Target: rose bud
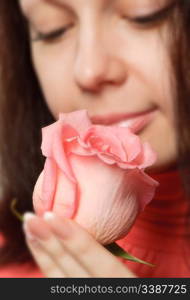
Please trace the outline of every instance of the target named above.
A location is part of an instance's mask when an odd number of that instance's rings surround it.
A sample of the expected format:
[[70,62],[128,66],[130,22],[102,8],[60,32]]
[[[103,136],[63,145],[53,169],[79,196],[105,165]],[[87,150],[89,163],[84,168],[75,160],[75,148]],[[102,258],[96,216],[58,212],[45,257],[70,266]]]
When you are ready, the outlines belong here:
[[34,208],[37,214],[41,215],[46,211],[52,211],[58,215],[73,219],[87,230],[98,241],[102,244],[106,245],[124,237],[129,231],[136,219],[138,215],[153,198],[158,183],[145,173],[144,169],[154,163],[156,159],[156,155],[147,142],[142,144],[139,137],[128,128],[116,126],[109,126],[93,125],[90,120],[86,110],[82,110],[66,114],[60,114],[58,121],[42,129],[42,152],[46,159],[44,168],[39,177],[34,188],[33,199]]

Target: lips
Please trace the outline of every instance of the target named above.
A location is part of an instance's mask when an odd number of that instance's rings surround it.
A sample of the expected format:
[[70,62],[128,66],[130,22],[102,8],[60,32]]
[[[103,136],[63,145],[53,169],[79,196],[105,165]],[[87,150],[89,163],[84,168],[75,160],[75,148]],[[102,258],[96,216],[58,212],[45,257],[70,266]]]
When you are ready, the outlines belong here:
[[91,117],[91,120],[93,124],[105,125],[116,126],[125,127],[129,128],[135,133],[136,133],[143,129],[153,118],[156,111],[155,107],[154,109],[150,109],[142,112],[131,113],[125,114],[114,114],[102,116],[95,116]]

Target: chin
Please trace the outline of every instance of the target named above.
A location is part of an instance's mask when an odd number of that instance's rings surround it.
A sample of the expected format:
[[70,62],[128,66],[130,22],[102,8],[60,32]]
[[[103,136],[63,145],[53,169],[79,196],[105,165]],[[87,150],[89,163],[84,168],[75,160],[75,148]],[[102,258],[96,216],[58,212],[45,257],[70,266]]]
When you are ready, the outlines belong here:
[[172,170],[177,168],[177,162],[176,158],[170,159],[167,160],[162,158],[162,159],[158,157],[158,159],[156,163],[152,166],[147,168],[146,171],[146,173],[151,174],[155,174],[164,172]]
[[148,173],[159,173],[163,172],[168,171],[171,169],[176,168],[178,155],[176,139],[175,132],[171,127],[166,126],[164,122],[160,122],[157,118],[157,120],[151,124],[140,133],[139,136],[142,142],[148,142],[152,148],[157,154],[157,158],[156,162],[145,170]]

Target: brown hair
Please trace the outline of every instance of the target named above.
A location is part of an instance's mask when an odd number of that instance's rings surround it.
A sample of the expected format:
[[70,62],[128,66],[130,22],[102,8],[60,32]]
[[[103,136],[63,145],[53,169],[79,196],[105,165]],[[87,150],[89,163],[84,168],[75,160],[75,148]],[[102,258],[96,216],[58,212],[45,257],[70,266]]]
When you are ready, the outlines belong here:
[[27,25],[24,19],[21,15],[18,1],[0,1],[0,40],[2,41],[0,49],[1,94],[0,99],[0,118],[1,122],[0,131],[1,182],[2,190],[2,198],[0,208],[0,230],[6,238],[6,245],[0,251],[0,263],[16,262],[24,262],[32,259],[27,249],[21,227],[21,222],[10,212],[10,205],[13,198],[17,198],[17,208],[21,213],[27,211],[32,211],[32,194],[33,188],[39,174],[43,168],[44,158],[42,157],[40,148],[41,142],[41,128],[46,125],[54,121],[52,116],[46,106],[38,83],[32,67],[29,44],[28,40]]
[[[22,263],[33,260],[26,246],[20,222],[10,211],[10,205],[13,198],[17,198],[18,202],[17,209],[21,212],[32,211],[32,194],[34,185],[43,167],[44,161],[40,148],[41,142],[41,128],[54,121],[53,117],[46,106],[36,75],[33,69],[30,53],[30,47],[28,39],[27,24],[20,11],[18,1],[14,1],[0,0],[0,39],[1,43],[0,52],[0,118],[1,122],[0,127],[0,169],[1,183],[0,220],[0,232],[2,232],[6,240],[5,246],[0,249],[0,264],[15,263]],[[173,40],[175,44],[174,50],[171,56],[176,79],[176,112],[178,128],[177,129],[180,138],[179,149],[179,168],[181,171],[187,188],[187,192],[190,191],[190,130],[189,126],[190,104],[190,55],[189,51],[190,47],[190,0],[177,0],[178,16],[177,21],[173,28]]]

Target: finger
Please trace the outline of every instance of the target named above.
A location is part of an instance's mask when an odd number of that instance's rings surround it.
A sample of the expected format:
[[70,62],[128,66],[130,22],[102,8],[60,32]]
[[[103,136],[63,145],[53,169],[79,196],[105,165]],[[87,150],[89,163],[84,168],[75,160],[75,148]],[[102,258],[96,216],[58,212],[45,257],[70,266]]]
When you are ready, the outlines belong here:
[[48,254],[47,256],[46,254],[38,241],[25,229],[26,237],[26,241],[32,255],[34,259],[44,275],[45,276],[51,278],[62,278],[66,277],[66,273],[65,275],[62,270],[59,269],[59,268]]
[[136,275],[132,272],[118,260],[115,256],[96,241],[93,238],[88,232],[72,220],[56,216],[52,213],[49,212],[44,215],[45,220],[51,227],[53,232],[61,238],[61,242],[65,249],[67,249],[80,263],[80,264],[84,266],[93,277],[136,277]]
[[[54,236],[49,227],[44,221],[36,216],[31,214],[27,216],[25,215],[25,219],[26,225],[24,226],[32,235],[38,242],[37,245],[39,244],[41,253],[40,252],[40,257],[36,258],[41,267],[45,272],[49,274],[49,266],[51,273],[53,266],[48,265],[46,271],[46,257],[48,257],[48,260],[53,262],[56,267],[57,268],[62,271],[65,277],[91,277],[85,269],[80,264],[71,254],[71,253],[67,251],[59,240]],[[35,242],[34,244],[29,246],[34,249],[30,249],[34,251],[35,247]],[[39,255],[39,249],[38,252],[35,252],[36,255]]]

